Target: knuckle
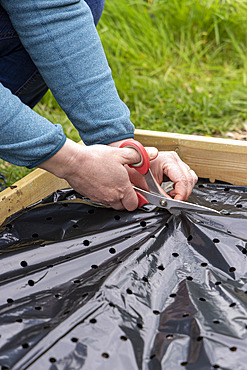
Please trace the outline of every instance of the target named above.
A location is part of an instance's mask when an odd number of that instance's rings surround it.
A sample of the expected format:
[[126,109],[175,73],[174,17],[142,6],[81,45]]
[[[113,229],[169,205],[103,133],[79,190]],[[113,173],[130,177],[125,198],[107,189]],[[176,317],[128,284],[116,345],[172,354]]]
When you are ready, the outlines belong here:
[[176,161],[180,159],[178,155],[175,151],[168,151],[167,154],[167,159],[173,160],[177,160]]
[[184,184],[184,185],[188,185],[189,183],[189,182],[188,178],[184,175],[183,174],[180,178],[180,182]]

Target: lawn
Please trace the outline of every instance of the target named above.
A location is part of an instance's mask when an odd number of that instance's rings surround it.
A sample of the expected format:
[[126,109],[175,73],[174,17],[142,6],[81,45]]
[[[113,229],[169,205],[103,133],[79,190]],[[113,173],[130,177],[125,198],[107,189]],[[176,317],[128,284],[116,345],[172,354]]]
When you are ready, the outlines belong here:
[[[247,119],[247,1],[242,0],[131,0],[106,0],[105,10],[99,24],[98,29],[113,75],[119,94],[131,110],[131,118],[137,128],[153,130],[224,137],[228,131],[242,129]],[[56,123],[61,123],[67,136],[77,141],[80,137],[56,102],[49,91],[41,102],[35,107],[35,111]],[[30,171],[7,164],[1,160],[0,171],[6,175],[9,185]]]

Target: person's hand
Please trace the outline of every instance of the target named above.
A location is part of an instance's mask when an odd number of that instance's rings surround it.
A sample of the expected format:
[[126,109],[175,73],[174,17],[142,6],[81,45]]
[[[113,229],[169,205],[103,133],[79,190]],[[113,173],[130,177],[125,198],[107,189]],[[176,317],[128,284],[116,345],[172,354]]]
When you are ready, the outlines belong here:
[[100,145],[84,146],[67,139],[65,145],[52,157],[38,166],[54,174],[59,177],[66,179],[73,189],[94,201],[102,203],[115,209],[125,209],[132,211],[138,207],[138,199],[130,181],[126,165],[140,161],[140,156],[137,151],[129,148],[116,148],[105,145]]
[[178,200],[186,201],[191,193],[195,185],[198,180],[196,173],[185,163],[179,157],[176,152],[172,151],[163,151],[159,153],[156,159],[150,162],[150,167],[154,176],[157,181],[159,185],[164,181],[172,181],[174,184],[174,189],[170,191],[169,195],[175,199]]
[[[185,163],[180,159],[176,152],[170,151],[165,151],[157,152],[157,148],[145,148],[149,154],[150,160],[150,168],[159,186],[164,181],[172,181],[174,184],[174,189],[168,194],[172,197],[177,200],[181,200],[186,201],[191,193],[195,185],[198,180],[198,178],[194,171]],[[148,190],[148,188],[143,176],[139,174],[136,170],[132,168],[128,168],[128,172],[132,183],[138,187],[143,189]],[[160,191],[165,195],[168,196],[162,188],[160,186]],[[117,145],[121,145],[122,141],[117,143]]]

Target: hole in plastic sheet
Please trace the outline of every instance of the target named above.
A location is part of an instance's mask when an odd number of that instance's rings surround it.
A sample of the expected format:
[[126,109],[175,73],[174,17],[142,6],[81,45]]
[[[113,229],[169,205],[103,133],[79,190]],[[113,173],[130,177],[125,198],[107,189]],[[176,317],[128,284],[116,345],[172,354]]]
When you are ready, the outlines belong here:
[[98,322],[97,321],[95,318],[91,318],[93,319],[90,319],[90,323],[94,324]]
[[89,246],[90,243],[89,240],[84,240],[83,243],[84,246]]
[[121,217],[119,215],[115,215],[114,218],[116,220],[120,220]]
[[177,257],[179,257],[179,254],[175,252],[171,254],[173,255],[172,256],[176,258]]
[[74,337],[73,338],[72,336],[71,341],[75,343],[78,342],[78,338]]
[[213,320],[213,323],[216,324],[220,324],[220,321],[218,320]]
[[29,281],[28,279],[28,285],[30,286],[34,286],[35,284],[35,282],[34,281],[30,279]]
[[97,269],[98,267],[98,265],[94,264],[92,265],[91,266],[92,269]]
[[234,352],[237,351],[237,347],[234,346],[229,348],[230,350],[230,351]]
[[166,269],[165,268],[163,265],[159,265],[157,268],[162,271]]
[[229,270],[229,272],[232,272],[236,271],[236,268],[234,267],[230,267]]
[[237,209],[238,208],[242,208],[243,207],[242,204],[236,204]]
[[173,338],[173,334],[167,334],[166,337],[168,339],[172,339]]
[[116,249],[114,248],[110,248],[109,251],[109,253],[114,254],[116,253]]
[[197,339],[197,341],[202,341],[203,339],[203,337],[202,336],[198,336]]
[[153,353],[150,357],[150,361],[151,360],[157,356],[154,354]]
[[148,283],[148,279],[145,275],[142,279],[143,281]]
[[64,311],[63,315],[66,315],[70,313],[70,310],[65,310],[67,311]]
[[35,310],[40,311],[42,310],[42,307],[40,306],[35,306]]
[[191,236],[190,234],[187,238],[187,240],[188,242],[192,240],[193,238],[192,234]]
[[215,364],[211,366],[215,369],[219,369],[221,367],[219,365]]
[[8,298],[7,301],[8,304],[13,304],[14,300],[12,298]]
[[170,294],[169,296],[172,298],[176,297],[176,294],[174,293]]
[[216,283],[215,281],[215,285],[221,285],[222,284],[221,281],[217,281]]
[[212,199],[211,202],[212,203],[216,203],[218,201],[216,199]]
[[141,221],[140,224],[142,227],[146,227],[146,221]]
[[105,353],[102,353],[101,357],[102,355],[102,357],[107,359],[108,358],[110,357],[108,353],[104,352]]
[[22,267],[27,267],[28,265],[29,264],[25,261],[21,261],[20,264]]
[[125,336],[123,335],[119,338],[123,341],[127,341],[128,338]]
[[204,302],[206,301],[206,299],[202,297],[198,299],[201,301]]
[[204,267],[208,266],[208,263],[203,262],[202,261],[201,266]]
[[116,307],[114,303],[113,302],[109,302],[109,306],[112,307],[116,308],[114,307]]
[[56,358],[52,357],[50,357],[49,360],[51,363],[55,363],[56,362]]
[[217,238],[214,238],[213,241],[215,243],[219,243],[221,241]]
[[185,313],[181,316],[184,317],[188,317],[190,315],[187,313]]
[[23,319],[21,318],[17,318],[15,321],[19,323],[22,323],[23,321]]
[[242,251],[243,254],[247,254],[247,249],[245,248],[243,248]]
[[182,362],[181,361],[181,366],[185,366],[188,365],[188,362],[186,361]]
[[126,290],[127,294],[133,294],[132,290],[128,288]]
[[155,315],[159,315],[160,313],[161,312],[157,310],[153,310],[153,312]]
[[23,349],[25,349],[29,348],[29,344],[27,343],[23,343],[22,345]]
[[60,293],[56,293],[54,296],[55,298],[60,299],[62,298],[62,295]]
[[78,279],[76,279],[72,282],[75,284],[79,284],[80,282],[80,280]]
[[137,323],[137,326],[139,329],[143,329],[143,324],[139,323]]
[[187,279],[187,280],[192,281],[193,279],[193,277],[192,276],[188,276]]
[[224,190],[226,192],[227,192],[231,189],[229,187],[225,187]]
[[236,303],[234,302],[230,304],[229,307],[235,307],[236,305]]

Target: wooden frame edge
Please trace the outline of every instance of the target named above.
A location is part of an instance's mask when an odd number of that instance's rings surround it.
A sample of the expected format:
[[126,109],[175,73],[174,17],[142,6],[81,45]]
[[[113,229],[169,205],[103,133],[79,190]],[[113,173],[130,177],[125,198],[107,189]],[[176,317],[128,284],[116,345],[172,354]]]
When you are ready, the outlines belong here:
[[55,191],[59,189],[67,188],[71,186],[66,181],[55,176],[48,172],[41,169],[37,169],[32,172],[17,182],[12,186],[0,192],[0,226],[6,218],[30,205],[35,203],[49,195]]
[[145,146],[155,146],[162,151],[171,150],[177,152],[180,158],[190,166],[197,173],[198,177],[207,178],[212,182],[218,180],[230,183],[236,185],[247,185],[247,142],[229,139],[207,137],[192,135],[177,134],[142,130],[135,130],[135,139],[139,141]]

